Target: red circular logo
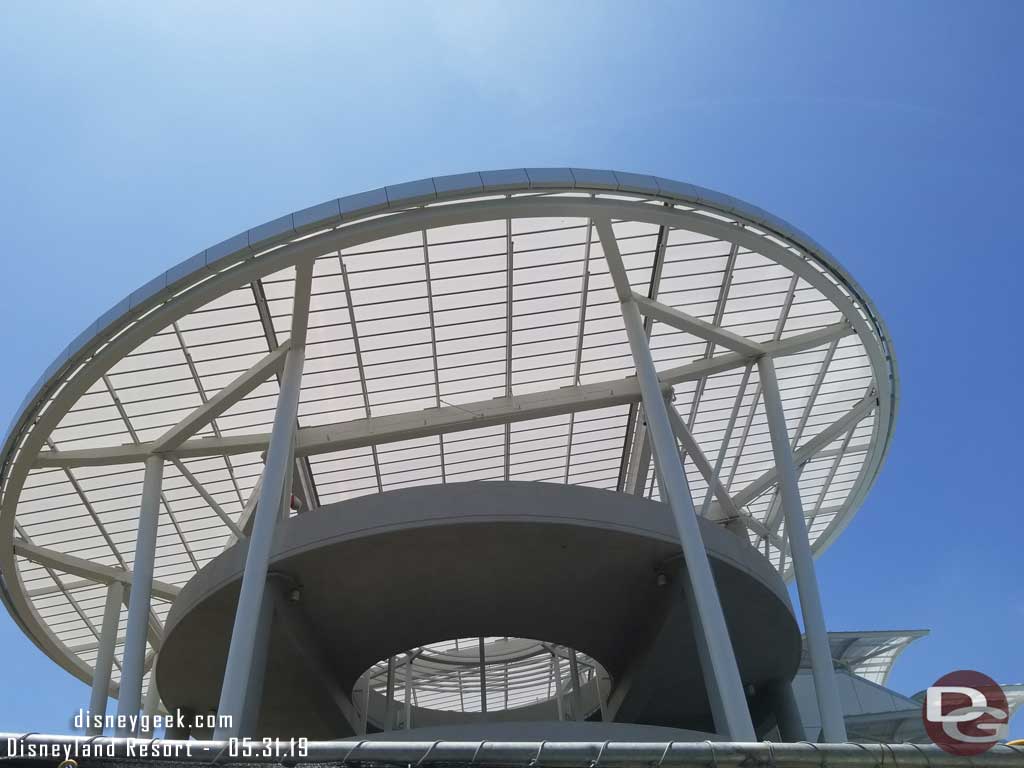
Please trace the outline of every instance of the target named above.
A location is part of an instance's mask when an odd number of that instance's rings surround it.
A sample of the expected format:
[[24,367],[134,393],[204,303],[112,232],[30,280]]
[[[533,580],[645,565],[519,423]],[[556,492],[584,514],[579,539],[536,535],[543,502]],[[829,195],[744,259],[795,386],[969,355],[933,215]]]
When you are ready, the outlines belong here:
[[926,690],[922,710],[925,729],[930,739],[948,753],[960,756],[971,756],[985,752],[1005,737],[1009,716],[1008,703],[1004,692],[997,683],[984,674],[969,670],[958,670],[942,677]]

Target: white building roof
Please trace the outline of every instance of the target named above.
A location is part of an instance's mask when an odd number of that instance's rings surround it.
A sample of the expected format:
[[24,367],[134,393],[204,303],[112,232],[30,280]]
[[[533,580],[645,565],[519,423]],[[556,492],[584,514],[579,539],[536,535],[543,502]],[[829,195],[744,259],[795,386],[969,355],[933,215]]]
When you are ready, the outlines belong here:
[[[316,256],[297,442],[297,488],[310,506],[419,484],[506,479],[578,484],[659,496],[649,463],[642,461],[639,397],[618,304],[591,220],[610,217],[634,291],[764,345],[774,353],[791,437],[802,465],[800,484],[813,548],[820,552],[845,528],[873,481],[889,445],[896,406],[896,368],[885,327],[857,283],[811,238],[761,210],[709,190],[649,176],[577,169],[519,169],[421,180],[342,198],[271,221],[199,253],[137,290],[90,325],[47,370],[19,411],[3,445],[0,553],[5,603],[42,650],[84,680],[91,679],[107,581],[130,579],[145,456],[156,448],[166,457],[155,578],[153,645],[176,590],[231,542],[258,480],[277,395],[275,350],[287,343],[297,258]],[[675,404],[747,522],[752,542],[788,573],[781,516],[774,500],[775,469],[753,360],[661,323],[649,324],[654,358],[663,382],[675,387]],[[686,462],[696,506],[712,520],[726,517],[692,462]]]

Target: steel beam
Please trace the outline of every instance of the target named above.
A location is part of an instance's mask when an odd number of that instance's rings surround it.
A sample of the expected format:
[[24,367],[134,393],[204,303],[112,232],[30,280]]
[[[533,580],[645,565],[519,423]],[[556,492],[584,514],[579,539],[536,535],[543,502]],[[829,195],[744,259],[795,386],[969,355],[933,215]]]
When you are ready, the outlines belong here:
[[760,522],[738,506],[722,483],[690,431],[674,407],[666,403],[666,408],[671,422],[673,431],[687,456],[691,459],[713,493],[719,500],[719,506],[712,518],[725,521],[727,526],[734,521],[744,526],[737,531],[745,537],[747,529],[769,540],[777,546],[781,547],[783,543],[782,539]]
[[[159,456],[151,456],[146,462],[128,612],[117,715],[122,719],[138,715],[142,702],[142,686],[151,608],[151,597],[156,545],[159,522],[160,495],[164,460]],[[131,736],[127,727],[118,728],[118,736]]]
[[648,431],[657,472],[675,520],[695,601],[694,610],[699,613],[709,653],[710,668],[705,670],[705,678],[713,677],[722,701],[722,722],[715,723],[721,735],[729,739],[754,740],[755,735],[731,641],[699,526],[686,477],[676,446],[665,402],[663,389],[654,365],[641,317],[624,268],[610,219],[598,219],[595,223],[621,306],[622,316],[637,372],[637,378],[648,423]]
[[381,729],[385,732],[392,730],[393,724],[394,677],[395,669],[395,663],[394,656],[389,656],[387,664],[385,694],[385,704],[384,721]]
[[214,732],[217,739],[236,738],[245,707],[246,693],[253,663],[257,628],[266,591],[267,572],[275,528],[280,516],[285,483],[288,477],[296,422],[305,352],[304,330],[309,307],[313,264],[309,262],[297,268],[293,312],[292,346],[287,353],[253,528],[250,536],[242,582],[229,649],[218,713],[231,719],[229,727],[226,722]]
[[578,662],[577,652],[573,649],[569,649],[569,659],[572,684],[573,710],[574,720],[578,721],[582,721],[584,717],[581,692],[581,685]]
[[479,641],[479,663],[480,671],[479,678],[481,694],[481,714],[487,715],[487,696],[486,673],[486,658],[484,638],[480,636]]
[[[134,577],[133,572],[87,560],[34,544],[19,538],[14,538],[13,545],[15,554],[37,564],[68,574],[80,577],[94,583],[109,584],[113,582],[119,582],[130,585]],[[180,591],[179,587],[153,579],[151,591],[153,597],[166,602],[173,602]],[[69,584],[68,588],[76,586]]]
[[[504,397],[409,413],[387,415],[299,429],[296,438],[296,455],[305,456],[383,444],[513,422],[598,409],[641,401],[640,387],[634,376],[584,385],[572,386],[511,397]],[[149,455],[151,443],[115,447],[58,451],[40,451],[34,463],[35,468],[115,465],[142,462]],[[181,458],[234,455],[265,450],[270,440],[268,433],[189,440],[165,455]],[[658,372],[661,388],[744,367],[750,358],[731,352]],[[764,345],[767,353],[779,357],[812,349],[855,332],[847,323],[838,323],[828,327]]]
[[647,434],[646,417],[642,412],[642,408],[638,408],[633,439],[631,443],[631,448],[624,487],[624,492],[634,495],[644,496],[647,479],[649,473],[651,460],[651,449]]
[[291,342],[286,342],[262,358],[205,402],[184,417],[155,441],[150,450],[155,453],[163,453],[173,449],[192,436],[268,380],[274,374],[281,371]]
[[[98,652],[94,670],[89,709],[90,721],[98,716],[101,723],[106,714],[107,705],[110,694],[110,680],[115,654],[124,586],[120,581],[114,581],[108,585],[100,636]],[[90,725],[86,731],[89,736],[101,735],[104,728]]]
[[763,357],[757,362],[775,462],[779,475],[779,486],[786,528],[804,623],[824,738],[828,742],[839,743],[848,740],[834,672],[832,658],[800,493],[794,456],[790,443],[783,406],[773,361],[770,357]]
[[705,340],[749,357],[755,357],[764,353],[764,345],[750,340],[738,334],[690,315],[680,310],[632,292],[632,299],[641,313],[667,325],[691,334]]
[[209,493],[205,488],[180,460],[175,458],[172,462],[179,472],[229,529],[236,539],[244,538],[244,535],[237,525]]
[[[799,449],[790,452],[797,467],[808,461],[841,436],[855,424],[868,415],[877,405],[874,394],[869,394],[856,404],[846,413],[805,443]],[[740,507],[745,506],[762,494],[779,480],[779,467],[777,463],[774,467],[764,473],[733,496],[734,503]],[[762,393],[764,386],[763,381],[761,385]]]

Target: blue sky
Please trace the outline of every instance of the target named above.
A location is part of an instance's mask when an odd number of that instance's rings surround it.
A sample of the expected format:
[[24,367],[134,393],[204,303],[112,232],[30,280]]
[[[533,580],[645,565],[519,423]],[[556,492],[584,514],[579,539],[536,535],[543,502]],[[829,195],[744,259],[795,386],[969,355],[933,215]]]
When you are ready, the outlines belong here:
[[[1012,3],[493,3],[376,6],[334,3],[66,3],[6,5],[0,45],[0,227],[0,321],[6,361],[0,381],[0,420],[6,425],[31,384],[68,341],[124,295],[183,258],[250,226],[325,199],[405,180],[477,169],[547,165],[613,168],[678,178],[730,193],[786,218],[824,243],[866,288],[890,326],[901,372],[902,397],[895,441],[881,476],[853,524],[818,563],[830,629],[930,628],[933,633],[906,652],[889,683],[910,694],[955,668],[975,668],[1003,682],[1024,682],[1024,598],[1019,587],[1023,525],[1017,491],[1022,455],[1019,212],[1024,190],[1020,29],[1024,6]],[[43,656],[0,611],[0,655],[4,660],[0,730],[64,731],[72,711],[87,702],[88,689]],[[1017,715],[1011,734],[1024,738],[1024,715]]]

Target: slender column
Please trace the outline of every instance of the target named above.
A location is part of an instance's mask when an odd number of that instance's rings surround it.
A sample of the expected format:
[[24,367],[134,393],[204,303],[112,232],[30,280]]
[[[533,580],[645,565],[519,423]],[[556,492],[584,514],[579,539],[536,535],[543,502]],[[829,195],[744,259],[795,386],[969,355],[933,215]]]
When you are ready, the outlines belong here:
[[364,736],[367,734],[368,712],[370,704],[370,691],[371,687],[370,682],[370,673],[367,673],[364,679],[364,686],[365,686],[362,716],[360,722],[360,735]]
[[[141,705],[147,638],[149,631],[150,606],[155,554],[159,520],[159,507],[163,468],[163,458],[159,456],[149,456],[146,461],[129,604],[117,714],[124,719],[138,715]],[[132,734],[127,726],[117,729],[117,736],[127,737]]]
[[755,741],[755,735],[731,641],[698,522],[686,476],[681,463],[664,398],[638,307],[635,303],[610,221],[605,219],[595,221],[619,300],[625,327],[636,369],[657,474],[674,517],[686,566],[686,571],[694,597],[694,609],[698,612],[708,650],[710,669],[705,670],[705,678],[713,678],[723,704],[723,722],[715,724],[719,734],[733,741]]
[[[275,600],[268,596],[262,602],[259,620],[257,624],[250,678],[248,682],[244,707],[238,729],[238,734],[243,737],[257,737],[260,712],[262,702],[271,628],[274,617]],[[274,577],[272,573],[268,578],[267,589],[284,589],[285,585],[269,583]]]
[[258,624],[262,613],[263,602],[267,599],[267,573],[275,529],[281,516],[286,484],[289,479],[304,361],[313,264],[309,262],[296,266],[296,273],[290,343],[283,368],[274,420],[263,472],[259,498],[253,518],[241,588],[231,638],[218,711],[220,718],[230,717],[230,723],[217,728],[214,735],[216,741],[238,736],[246,701],[246,690],[252,671]]
[[581,687],[577,655],[575,649],[568,649],[570,652],[569,659],[573,690],[572,689],[573,697],[574,720],[579,721],[583,720],[583,710],[581,694]]
[[714,721],[716,724],[726,721],[724,704],[717,679],[708,672],[711,668],[710,652],[700,613],[696,608],[696,602],[690,580],[684,577],[682,584],[686,607],[692,624],[699,662]]
[[412,681],[412,666],[413,658],[412,654],[407,654],[405,662],[404,709],[404,726],[405,730],[411,729],[411,703]]
[[392,714],[394,695],[394,675],[395,671],[394,656],[388,658],[385,697],[385,707],[383,729],[386,732],[392,730],[392,722],[393,714]]
[[486,662],[484,638],[480,636],[479,641],[479,654],[480,676],[481,702],[481,711],[483,715],[487,715],[487,700],[486,677]]
[[554,677],[556,702],[559,722],[565,719],[562,687],[560,659],[557,653],[557,649],[552,649],[552,672]]
[[[113,581],[108,586],[100,636],[100,642],[94,672],[89,709],[90,718],[99,717],[101,723],[105,716],[109,695],[110,680],[115,652],[124,587],[120,581]],[[102,735],[103,728],[90,725],[86,731],[89,736]]]
[[788,433],[774,365],[771,357],[763,356],[757,362],[776,467],[778,471],[779,490],[797,585],[818,704],[821,716],[824,742],[846,742],[847,735],[835,677],[832,659],[799,488],[796,468]]

